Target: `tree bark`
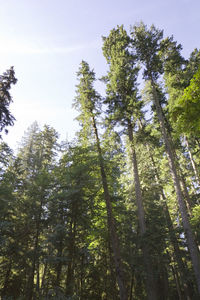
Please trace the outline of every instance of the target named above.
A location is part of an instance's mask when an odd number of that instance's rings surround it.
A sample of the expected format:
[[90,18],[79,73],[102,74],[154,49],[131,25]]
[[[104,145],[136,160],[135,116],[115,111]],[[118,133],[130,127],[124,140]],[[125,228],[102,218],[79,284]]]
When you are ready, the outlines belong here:
[[[136,203],[138,211],[139,227],[141,237],[145,238],[144,237],[146,230],[145,217],[143,203],[141,189],[139,176],[138,171],[137,159],[133,141],[133,129],[130,120],[128,120],[128,134],[131,147],[129,148],[131,149],[132,163],[134,176],[134,180],[136,199]],[[150,261],[149,249],[147,244],[145,245],[143,240],[142,243],[142,248],[144,263],[145,268],[146,272],[146,286],[147,296],[148,300],[153,300],[157,299],[156,287],[152,265]]]
[[44,265],[44,268],[41,281],[41,292],[44,297],[44,291],[46,288],[46,283],[45,285],[46,281],[46,277],[48,264],[47,261],[46,261]]
[[196,164],[193,157],[192,153],[190,149],[189,143],[187,138],[185,136],[185,141],[188,151],[188,155],[189,153],[190,160],[195,176],[196,181],[198,185],[199,187],[200,185],[200,180],[198,172],[196,166]]
[[96,140],[97,152],[98,150],[99,163],[101,174],[102,183],[104,192],[104,196],[106,204],[107,212],[107,216],[108,230],[111,241],[112,248],[114,256],[115,268],[118,286],[119,286],[120,298],[120,300],[127,300],[127,292],[125,286],[121,259],[119,247],[119,243],[115,227],[115,221],[113,215],[111,201],[109,192],[108,188],[107,179],[104,167],[103,159],[100,144],[97,127],[96,126],[96,122],[93,114],[92,116],[92,120],[93,128]]
[[[167,203],[167,199],[166,199],[164,191],[162,189],[160,196],[162,202],[163,202],[165,217],[168,229],[169,229],[169,234],[171,243],[174,249],[174,252],[175,256],[178,266],[181,276],[181,280],[183,284],[183,287],[185,295],[187,300],[192,300],[191,296],[192,294],[189,287],[189,283],[187,277],[187,270],[183,262],[181,252],[179,247],[178,242],[174,229],[173,225],[169,211]],[[149,152],[150,157],[155,174],[155,180],[159,187],[160,185],[160,180],[155,163],[155,162],[150,149],[148,145],[147,144],[147,148]]]
[[171,265],[171,267],[173,275],[176,285],[178,295],[179,299],[180,300],[184,300],[182,296],[180,285],[179,279],[176,269],[175,270],[174,266]]
[[[60,284],[61,274],[63,264],[60,260],[57,264],[56,269],[56,277],[55,286],[58,287],[59,287]],[[59,245],[57,251],[57,257],[60,259],[62,257],[63,249],[63,241],[62,238],[59,242]]]
[[67,269],[66,284],[66,290],[65,295],[69,297],[72,296],[73,296],[74,284],[74,269],[73,271],[74,263],[74,251],[75,245],[76,227],[76,223],[73,217],[72,215],[72,219],[70,223],[70,234],[69,239],[70,241],[68,250],[69,252],[68,258],[69,256],[69,261]]
[[190,216],[192,215],[192,205],[191,201],[187,188],[186,184],[185,179],[180,169],[180,183],[183,190],[183,195],[185,199],[186,203],[187,210]]

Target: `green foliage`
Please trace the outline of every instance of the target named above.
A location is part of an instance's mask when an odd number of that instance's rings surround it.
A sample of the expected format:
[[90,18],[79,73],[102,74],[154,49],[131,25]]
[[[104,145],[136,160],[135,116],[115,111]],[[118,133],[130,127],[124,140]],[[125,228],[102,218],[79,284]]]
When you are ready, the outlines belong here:
[[184,91],[183,95],[178,98],[171,109],[171,114],[173,119],[175,123],[175,127],[179,134],[185,134],[189,136],[199,137],[200,135],[200,117],[199,119],[200,111],[200,104],[199,106],[200,100],[200,67],[199,69],[192,79],[191,78],[190,84]]
[[199,243],[200,239],[200,205],[198,205],[200,204],[196,205],[193,207],[192,214],[191,223],[193,227],[194,231],[195,230],[197,237]]
[[136,64],[136,58],[131,52],[131,40],[124,28],[122,26],[112,30],[111,31],[108,37],[103,37],[103,53],[110,67],[107,76],[105,77],[107,85],[107,90],[106,88],[107,95],[104,103],[108,105],[108,118],[114,123],[118,122],[121,124],[127,124],[127,119],[131,120],[134,113],[138,115],[141,104],[137,100],[137,76],[140,68]]
[[[12,98],[10,94],[10,89],[12,84],[16,84],[17,80],[15,77],[15,74],[14,69],[12,66],[10,69],[3,73],[4,74],[0,76],[0,131],[1,133],[4,129],[7,134],[8,130],[5,128],[8,126],[12,126],[14,123],[15,119],[14,117],[9,110],[9,106],[12,101]],[[1,134],[0,136],[1,138]]]
[[148,29],[146,25],[142,22],[141,23],[132,27],[132,31],[131,34],[133,39],[132,42],[133,46],[135,49],[137,53],[137,57],[139,61],[140,61],[144,64],[145,68],[143,72],[144,78],[147,79],[151,79],[151,78],[155,80],[159,78],[159,74],[163,72],[163,68],[161,58],[160,60],[159,52],[161,48],[161,43],[163,36],[163,31],[158,29],[153,25]]
[[74,103],[74,107],[79,111],[81,111],[81,113],[77,119],[81,121],[82,121],[83,125],[86,121],[86,119],[84,123],[85,116],[90,115],[91,118],[91,112],[96,113],[98,112],[98,108],[99,100],[100,97],[94,88],[95,76],[94,70],[90,70],[90,68],[87,62],[83,61],[82,61],[80,65],[79,72],[78,70],[77,75],[79,82],[79,84],[75,87],[77,87],[76,92],[77,96],[75,98]]

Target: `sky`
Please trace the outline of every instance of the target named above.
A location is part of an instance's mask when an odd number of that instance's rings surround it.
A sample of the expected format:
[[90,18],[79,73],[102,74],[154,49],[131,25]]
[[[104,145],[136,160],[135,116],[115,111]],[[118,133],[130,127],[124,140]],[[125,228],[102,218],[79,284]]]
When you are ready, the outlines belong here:
[[[200,48],[200,0],[194,0],[106,0],[4,0],[0,0],[0,74],[6,71],[10,66],[14,66],[15,71],[18,82],[10,91],[14,101],[10,107],[12,113],[16,119],[15,125],[8,128],[9,132],[3,139],[13,149],[17,148],[24,133],[33,122],[37,121],[41,127],[45,124],[54,127],[60,136],[60,140],[72,140],[78,128],[78,123],[74,119],[78,113],[71,107],[75,96],[76,84],[76,73],[82,60],[87,61],[96,74],[97,79],[106,74],[106,63],[102,53],[102,36],[108,36],[111,29],[123,24],[128,32],[131,25],[141,21],[148,25],[153,24],[164,31],[165,36],[173,35],[175,40],[183,45],[183,55],[187,58],[194,48]],[[96,88],[103,93],[103,86],[99,84]]]

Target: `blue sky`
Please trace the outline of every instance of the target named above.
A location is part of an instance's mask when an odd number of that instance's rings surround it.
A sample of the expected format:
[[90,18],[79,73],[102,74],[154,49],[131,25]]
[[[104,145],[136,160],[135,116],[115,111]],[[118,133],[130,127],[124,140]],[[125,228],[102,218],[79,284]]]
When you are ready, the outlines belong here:
[[175,39],[183,45],[183,53],[187,58],[194,48],[200,48],[200,0],[142,0],[138,1],[130,0],[50,0],[0,0],[0,74],[11,66],[14,66],[18,83],[12,89],[13,103],[11,107],[12,112],[16,119],[14,127],[9,127],[9,134],[3,138],[14,149],[29,125],[37,120],[40,125],[49,124],[57,130],[61,139],[72,139],[76,130],[78,130],[78,123],[73,120],[77,114],[72,108],[72,102],[75,95],[76,73],[82,59],[86,60],[95,71],[98,78],[105,74],[106,64],[101,50],[102,44],[101,36],[107,36],[110,30],[118,25],[123,24],[128,31],[130,26],[142,20],[147,25],[155,24],[158,28],[163,29],[166,36],[173,34]]

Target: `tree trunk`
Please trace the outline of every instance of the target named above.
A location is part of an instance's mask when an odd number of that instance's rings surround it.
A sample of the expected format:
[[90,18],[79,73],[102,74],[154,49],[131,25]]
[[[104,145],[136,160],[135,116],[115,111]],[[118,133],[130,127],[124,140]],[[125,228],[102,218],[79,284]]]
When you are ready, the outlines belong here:
[[36,268],[37,256],[38,250],[39,234],[39,222],[37,225],[35,240],[34,245],[34,250],[33,257],[32,266],[29,279],[27,293],[27,300],[32,300],[33,298],[34,281],[35,272]]
[[70,241],[68,250],[69,252],[69,256],[68,254],[69,261],[67,269],[66,284],[66,293],[65,291],[66,296],[70,297],[73,296],[74,286],[74,269],[73,271],[74,263],[74,253],[75,243],[76,229],[76,225],[75,220],[72,219],[70,225],[70,235],[69,239]]
[[38,298],[40,298],[40,264],[38,260],[37,262],[37,277],[36,286],[36,290]]
[[179,207],[181,214],[183,226],[187,243],[189,249],[196,280],[199,293],[200,295],[200,261],[198,249],[193,235],[192,230],[190,225],[186,207],[183,197],[180,185],[180,181],[177,173],[173,151],[172,144],[170,143],[170,139],[167,132],[162,111],[159,101],[155,85],[153,81],[153,79],[151,79],[151,83],[153,91],[154,101],[154,103],[156,107],[157,116],[159,120],[161,130],[165,144],[166,151],[168,158],[169,164],[173,179]]
[[184,300],[182,297],[182,295],[180,285],[179,278],[176,270],[172,264],[171,267],[173,275],[176,285],[177,292],[178,294],[179,300]]
[[183,284],[184,293],[186,297],[184,297],[188,300],[192,300],[191,296],[192,294],[192,293],[189,288],[188,275],[187,270],[184,264],[182,259],[182,255],[178,244],[177,238],[175,234],[173,226],[169,212],[168,207],[166,202],[164,202],[164,206],[165,214],[166,219],[169,230],[170,239],[173,246],[174,250],[175,257],[178,265],[179,271],[181,275],[181,280]]
[[41,293],[44,297],[44,291],[46,288],[46,277],[48,264],[47,261],[45,263],[43,272],[41,282]]
[[139,227],[141,236],[145,235],[146,229],[145,219],[143,203],[139,177],[138,170],[136,154],[133,142],[133,129],[131,124],[129,121],[128,127],[128,131],[129,141],[131,145],[131,147],[132,163],[134,175],[134,181],[136,198],[136,202],[138,210]]
[[[169,234],[171,243],[174,249],[175,256],[181,276],[181,280],[183,283],[184,292],[187,300],[192,300],[191,296],[192,294],[189,287],[188,276],[187,269],[186,269],[182,259],[182,255],[180,250],[179,248],[178,241],[176,236],[171,218],[168,207],[167,202],[164,191],[162,189],[160,196],[162,202],[164,207],[165,218],[166,220],[167,226],[169,230]],[[150,157],[155,174],[155,180],[159,187],[160,185],[160,180],[155,163],[155,162],[150,149],[148,145],[147,146],[147,147]]]
[[199,187],[200,185],[200,180],[198,172],[196,166],[192,153],[190,149],[189,143],[186,137],[185,136],[185,141],[188,151],[188,155],[189,153],[190,160],[195,176],[196,181],[198,185]]
[[[134,180],[135,187],[136,201],[138,212],[139,226],[140,234],[143,239],[146,232],[146,230],[145,217],[143,203],[141,190],[139,177],[138,170],[136,154],[133,141],[133,130],[132,125],[130,121],[128,121],[128,134],[131,147],[132,163],[133,166]],[[153,274],[154,274],[152,266],[150,260],[148,245],[143,242],[145,241],[142,241],[142,248],[144,263],[145,268],[146,272],[146,286],[147,296],[148,300],[153,300],[157,299],[156,287],[155,280]]]
[[[63,265],[62,261],[58,261],[56,268],[56,277],[55,286],[58,287],[59,287],[60,283],[61,276],[62,266]],[[59,242],[59,245],[57,251],[57,256],[60,260],[61,259],[63,250],[63,241],[62,238]]]
[[115,266],[113,255],[112,247],[110,242],[110,238],[108,241],[108,246],[109,260],[108,267],[110,271],[111,278],[110,279],[110,294],[112,295],[113,299],[117,299],[118,298],[117,285],[116,274],[115,269],[114,265]]
[[129,300],[133,300],[133,294],[132,296],[133,292],[134,279],[133,272],[131,275],[131,279],[130,292]]
[[38,253],[39,237],[41,233],[41,220],[43,201],[43,197],[41,197],[40,204],[39,208],[38,215],[36,215],[36,230],[35,237],[34,248],[33,257],[32,266],[29,279],[27,293],[27,300],[31,300],[33,299],[34,285],[34,279],[36,267],[37,262],[38,263],[37,259]]
[[104,196],[106,204],[107,212],[107,219],[109,236],[111,240],[111,243],[114,256],[115,268],[118,286],[119,286],[120,298],[120,300],[127,300],[127,293],[124,282],[124,277],[123,275],[121,259],[119,247],[119,243],[116,232],[115,226],[115,222],[112,211],[111,201],[109,192],[108,187],[107,180],[105,172],[103,160],[100,144],[96,123],[94,116],[92,114],[92,120],[93,128],[96,140],[97,150],[98,151],[99,163],[101,174],[102,183],[104,192]]
[[186,203],[187,210],[190,216],[192,215],[192,205],[191,201],[187,188],[184,176],[183,177],[182,173],[180,169],[180,183],[183,190],[183,193]]

